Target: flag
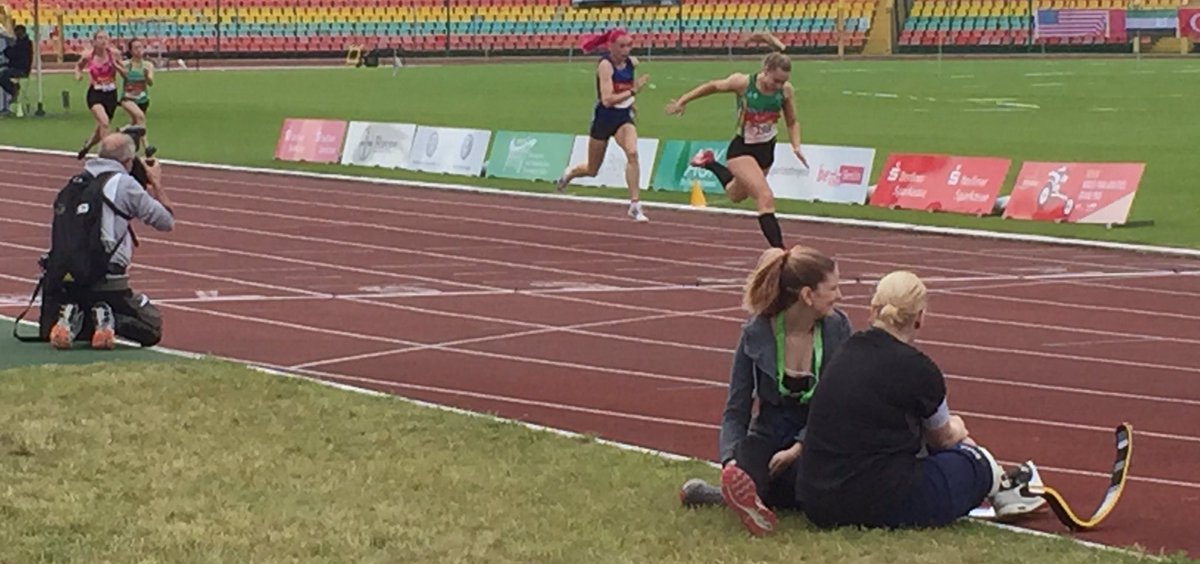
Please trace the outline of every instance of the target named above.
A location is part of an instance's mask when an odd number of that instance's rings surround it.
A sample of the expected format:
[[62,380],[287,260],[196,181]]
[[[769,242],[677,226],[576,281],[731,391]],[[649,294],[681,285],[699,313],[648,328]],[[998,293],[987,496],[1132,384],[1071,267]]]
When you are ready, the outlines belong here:
[[1035,29],[1037,37],[1092,37],[1097,36],[1104,37],[1108,35],[1109,19],[1109,10],[1091,10],[1081,9],[1079,10],[1038,10]]

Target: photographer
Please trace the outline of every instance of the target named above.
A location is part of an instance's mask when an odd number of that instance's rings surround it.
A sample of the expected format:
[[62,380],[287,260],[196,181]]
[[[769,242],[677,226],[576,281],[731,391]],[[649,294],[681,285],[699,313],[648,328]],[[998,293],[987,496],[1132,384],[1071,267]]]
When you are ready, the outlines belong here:
[[40,336],[59,349],[70,348],[74,341],[91,339],[92,348],[113,349],[118,336],[146,346],[156,345],[162,337],[161,315],[146,296],[135,292],[129,287],[128,274],[136,239],[129,222],[135,218],[160,231],[172,231],[175,222],[171,202],[162,189],[160,166],[154,161],[145,162],[136,156],[137,139],[144,130],[130,127],[127,132],[111,134],[102,139],[99,157],[87,162],[84,173],[73,178],[56,200],[51,252],[46,257]]

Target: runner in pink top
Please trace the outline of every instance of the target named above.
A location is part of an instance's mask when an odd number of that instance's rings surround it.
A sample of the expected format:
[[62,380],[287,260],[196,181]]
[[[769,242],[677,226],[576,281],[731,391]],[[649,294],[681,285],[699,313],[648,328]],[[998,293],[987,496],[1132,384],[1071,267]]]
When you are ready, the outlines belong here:
[[96,126],[91,136],[77,155],[78,159],[83,160],[89,151],[109,133],[111,121],[119,104],[119,95],[116,75],[126,76],[126,70],[118,50],[111,45],[107,31],[100,30],[94,35],[92,48],[83,52],[75,70],[76,81],[82,80],[84,71],[88,73],[90,84],[87,94],[87,106],[95,118]]

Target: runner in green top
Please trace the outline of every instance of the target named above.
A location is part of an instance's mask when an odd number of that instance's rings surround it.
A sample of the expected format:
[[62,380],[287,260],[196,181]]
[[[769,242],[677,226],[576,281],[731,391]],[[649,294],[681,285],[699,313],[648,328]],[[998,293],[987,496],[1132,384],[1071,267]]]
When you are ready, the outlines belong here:
[[121,104],[122,108],[130,115],[133,125],[145,127],[146,123],[146,114],[150,105],[150,100],[148,90],[154,83],[154,64],[144,59],[145,46],[141,39],[132,39],[129,43],[130,60],[126,65],[127,71],[124,82]]
[[717,177],[732,201],[740,202],[749,197],[755,199],[761,228],[771,247],[785,248],[781,230],[775,215],[774,195],[766,179],[774,162],[778,121],[781,113],[787,126],[792,150],[806,168],[808,163],[801,149],[800,130],[794,106],[794,90],[789,80],[791,69],[790,59],[782,53],[783,43],[768,34],[755,34],[750,38],[772,44],[776,51],[766,56],[761,70],[753,74],[735,73],[723,79],[709,81],[668,104],[667,113],[674,115],[683,115],[687,103],[718,92],[733,92],[737,97],[738,116],[736,133],[727,150],[726,165],[719,164],[712,149],[704,149],[691,160],[691,165],[709,170]]

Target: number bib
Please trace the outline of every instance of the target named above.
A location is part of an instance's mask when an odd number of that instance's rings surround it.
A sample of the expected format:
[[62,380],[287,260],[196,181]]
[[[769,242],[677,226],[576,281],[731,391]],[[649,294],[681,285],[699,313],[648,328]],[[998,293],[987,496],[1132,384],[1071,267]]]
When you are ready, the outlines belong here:
[[756,112],[746,114],[744,124],[742,130],[742,134],[747,144],[755,144],[769,142],[777,137],[777,121],[779,117],[779,112]]

